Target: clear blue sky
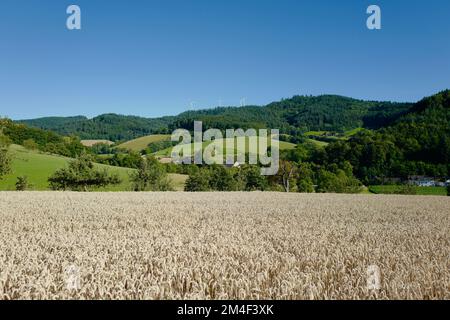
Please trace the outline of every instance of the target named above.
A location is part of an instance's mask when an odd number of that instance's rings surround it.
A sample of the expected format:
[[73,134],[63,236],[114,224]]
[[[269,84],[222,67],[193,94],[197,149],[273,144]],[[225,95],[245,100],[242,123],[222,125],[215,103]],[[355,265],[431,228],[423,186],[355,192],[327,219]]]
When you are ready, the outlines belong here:
[[[158,0],[70,0],[0,0],[0,115],[18,119],[55,115],[96,115],[110,112],[151,117],[176,114],[188,109],[192,101],[195,109],[226,105],[237,105],[244,96],[248,104],[262,104],[299,94],[337,94],[367,99],[402,101],[413,101],[450,87],[450,0],[331,1],[321,0]],[[366,10],[369,4],[379,4],[382,10],[382,31],[371,31],[366,28]],[[82,12],[82,31],[66,30],[66,7],[71,4],[80,5]]]

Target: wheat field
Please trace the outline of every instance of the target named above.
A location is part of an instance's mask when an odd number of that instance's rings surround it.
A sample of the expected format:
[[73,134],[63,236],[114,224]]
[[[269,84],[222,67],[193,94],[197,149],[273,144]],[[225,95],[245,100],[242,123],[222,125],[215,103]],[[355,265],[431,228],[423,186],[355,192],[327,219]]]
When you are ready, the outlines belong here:
[[[257,193],[73,193],[40,192],[28,193],[0,192],[0,299],[450,299],[450,197],[399,196]],[[368,288],[369,266],[378,268],[379,288]]]

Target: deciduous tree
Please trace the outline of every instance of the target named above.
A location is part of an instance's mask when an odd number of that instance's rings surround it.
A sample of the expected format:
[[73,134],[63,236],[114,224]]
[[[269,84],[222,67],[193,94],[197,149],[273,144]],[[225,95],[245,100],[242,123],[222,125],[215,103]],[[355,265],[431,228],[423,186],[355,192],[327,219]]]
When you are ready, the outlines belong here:
[[63,190],[84,191],[88,191],[92,188],[96,188],[105,187],[109,185],[119,184],[121,181],[117,174],[110,175],[106,170],[96,170],[89,156],[84,154],[78,158],[70,162],[69,167],[58,170],[48,179],[50,186],[53,190]]
[[146,159],[142,159],[140,163],[139,167],[137,171],[132,173],[130,177],[133,184],[133,191],[169,191],[173,190],[167,174],[162,165],[153,157],[150,156]]
[[11,159],[8,153],[8,148],[10,144],[10,142],[9,138],[2,134],[1,130],[0,133],[0,179],[11,171]]

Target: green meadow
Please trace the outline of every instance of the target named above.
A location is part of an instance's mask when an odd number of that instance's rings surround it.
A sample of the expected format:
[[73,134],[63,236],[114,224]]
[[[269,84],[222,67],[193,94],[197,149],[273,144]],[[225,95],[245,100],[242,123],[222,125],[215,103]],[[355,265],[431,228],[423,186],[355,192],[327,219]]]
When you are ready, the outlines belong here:
[[[394,185],[375,185],[369,187],[369,191],[372,193],[377,194],[393,194],[400,193],[402,189],[402,186]],[[429,195],[446,196],[447,192],[445,187],[424,187],[415,186],[413,189],[416,195]]]
[[123,143],[117,146],[119,148],[127,149],[133,151],[139,152],[147,148],[147,146],[151,143],[153,143],[163,141],[168,141],[172,138],[171,137],[170,135],[150,135],[138,138]]
[[[56,155],[43,153],[38,151],[34,151],[28,150],[21,146],[15,145],[10,146],[10,154],[12,157],[12,172],[4,177],[0,182],[0,191],[15,190],[15,184],[18,176],[27,176],[28,180],[31,185],[30,190],[48,190],[49,186],[47,180],[49,176],[53,174],[56,170],[66,167],[72,159]],[[110,166],[99,164],[94,165],[99,169],[105,169],[109,172],[118,174],[122,181],[120,184],[100,189],[96,191],[127,191],[131,190],[131,184],[129,176],[133,169]],[[183,190],[184,185],[187,175],[171,174],[169,176],[176,190]]]
[[[236,141],[235,139],[234,149],[226,149],[227,142],[230,143],[232,142],[232,139],[218,139],[215,143],[222,143],[223,153],[234,154],[236,155],[238,153]],[[283,141],[279,141],[279,150],[288,150],[295,149],[296,145],[292,143]],[[173,147],[170,147],[159,151],[155,153],[155,156],[166,157],[170,157]],[[215,141],[207,141],[202,143],[202,150],[203,150],[212,143]],[[246,151],[250,150],[249,149],[249,141],[250,140],[246,139],[245,146]],[[191,143],[190,146],[192,155],[194,152],[194,143]],[[271,146],[271,142],[268,138],[268,145]]]

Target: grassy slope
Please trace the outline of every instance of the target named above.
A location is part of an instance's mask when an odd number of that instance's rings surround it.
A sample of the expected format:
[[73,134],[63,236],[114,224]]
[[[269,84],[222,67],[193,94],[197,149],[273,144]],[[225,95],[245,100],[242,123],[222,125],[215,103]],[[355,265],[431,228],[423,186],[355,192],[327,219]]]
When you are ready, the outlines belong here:
[[[327,146],[329,143],[324,141],[314,139],[314,137],[326,137],[327,133],[332,133],[334,132],[322,131],[310,131],[303,134],[308,138],[308,141],[310,141],[314,143],[318,146],[323,147]],[[342,134],[338,134],[337,136],[330,136],[328,137],[329,139],[342,140],[347,140],[354,135],[363,130],[363,128],[355,128],[355,129],[347,131],[346,132]]]
[[355,129],[348,131],[347,131],[343,134],[347,137],[350,137],[357,134],[358,133],[363,130],[365,129],[361,128],[355,128]]
[[331,131],[309,131],[304,133],[305,136],[325,136],[328,134],[335,134],[337,137],[342,136],[346,137],[350,137],[354,135],[363,130],[363,128],[357,128],[350,130],[343,133],[343,134]]
[[138,152],[145,149],[150,143],[170,140],[171,135],[150,135],[128,141],[119,145],[118,148],[122,148],[127,149],[134,151],[138,151]]
[[316,146],[321,147],[325,147],[330,143],[323,141],[321,141],[313,139],[307,139],[307,141],[315,144]]
[[113,142],[108,140],[81,140],[81,142],[84,146],[91,147],[96,144],[100,144],[101,143],[110,145],[114,143]]
[[[15,183],[18,176],[27,176],[29,181],[32,185],[32,190],[48,190],[47,178],[58,169],[66,167],[68,162],[72,159],[60,156],[41,153],[34,151],[30,151],[20,146],[12,145],[10,151],[13,158],[12,167],[12,173],[4,177],[0,182],[0,190],[15,190]],[[101,169],[105,168],[112,173],[116,173],[122,178],[122,184],[101,189],[101,191],[126,191],[130,190],[131,186],[129,179],[129,173],[133,171],[132,169],[109,166],[96,163],[96,167]],[[183,190],[184,184],[187,177],[183,175],[171,174],[170,177],[176,190]]]
[[[293,149],[297,146],[295,144],[283,141],[279,141],[279,144],[280,150],[288,150]],[[159,151],[154,154],[157,156],[170,157],[172,149],[172,147],[171,147]],[[202,143],[202,147],[203,149],[213,142],[207,141],[209,142],[204,142]],[[223,149],[225,154],[226,146],[226,141],[230,139],[223,139],[224,149]],[[235,147],[233,151],[235,155],[237,152],[237,147],[235,143]],[[194,148],[194,144],[192,143],[191,144],[191,149],[193,153]],[[248,151],[248,140],[246,140],[246,148]]]

